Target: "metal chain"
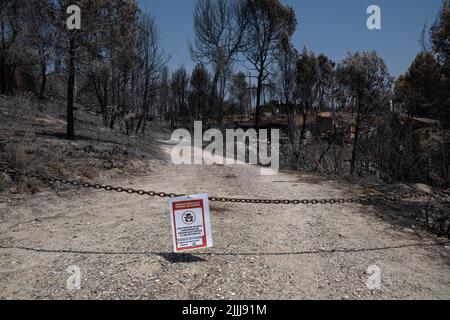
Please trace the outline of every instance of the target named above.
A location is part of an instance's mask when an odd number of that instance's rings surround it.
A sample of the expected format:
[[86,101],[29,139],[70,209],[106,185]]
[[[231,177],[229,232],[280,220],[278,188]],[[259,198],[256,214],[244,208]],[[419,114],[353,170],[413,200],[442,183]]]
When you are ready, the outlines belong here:
[[[367,196],[356,198],[341,198],[319,199],[305,199],[299,200],[283,199],[253,199],[239,198],[217,197],[209,197],[210,202],[231,203],[258,204],[293,205],[319,205],[350,204],[354,203],[369,204],[386,201],[397,201],[425,197],[432,197],[441,199],[445,202],[449,202],[450,190],[443,190],[432,195],[422,192],[413,192],[400,195],[388,194],[389,195]],[[94,184],[89,182],[56,178],[32,172],[26,172],[6,167],[0,165],[0,170],[7,174],[34,178],[50,184],[62,184],[76,187],[89,188],[97,190],[103,190],[112,192],[125,193],[132,195],[166,198],[173,198],[183,196],[178,194],[154,191],[137,190],[132,188],[127,188],[108,185]]]

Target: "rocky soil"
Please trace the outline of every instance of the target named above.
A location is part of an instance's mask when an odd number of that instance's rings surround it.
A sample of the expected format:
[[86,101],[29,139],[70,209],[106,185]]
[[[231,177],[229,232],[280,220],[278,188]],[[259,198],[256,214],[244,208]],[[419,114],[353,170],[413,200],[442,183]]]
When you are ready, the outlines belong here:
[[[374,206],[357,204],[313,205],[307,206],[210,203],[215,248],[181,255],[173,253],[167,199],[46,185],[39,181],[0,174],[0,299],[450,299],[450,244],[446,238],[430,233],[423,228],[422,216],[415,214],[427,209],[427,199],[417,199]],[[283,170],[277,176],[261,176],[259,167],[246,165],[226,166],[173,166],[167,160],[172,146],[156,142],[166,137],[159,128],[148,134],[154,139],[128,138],[90,123],[100,120],[79,111],[77,129],[80,136],[72,143],[60,138],[64,131],[64,121],[56,104],[54,113],[19,109],[29,104],[0,98],[0,147],[0,160],[20,168],[60,176],[141,189],[187,194],[205,193],[211,196],[300,199],[342,197],[397,191],[400,186],[390,186],[391,190],[371,184],[363,186],[354,181],[340,181]],[[81,270],[81,290],[67,289],[68,269],[75,265]],[[368,289],[367,284],[374,266],[382,272],[380,289]],[[37,104],[36,109],[49,107]],[[13,102],[17,104],[18,111],[12,107]]]
[[[13,200],[0,204],[2,215],[0,226],[0,298],[41,299],[407,299],[450,299],[450,245],[446,240],[416,229],[406,228],[385,219],[379,208],[354,204],[303,206],[236,204],[211,204],[214,249],[182,255],[172,254],[170,225],[167,200],[121,194],[79,190],[62,190],[57,193],[49,190],[20,201]],[[319,177],[286,172],[270,177],[259,176],[259,168],[252,166],[177,166],[149,162],[150,173],[140,178],[124,177],[116,182],[130,187],[179,193],[274,198],[315,198],[359,194],[352,186]],[[81,290],[70,291],[66,287],[67,267],[77,265],[81,271]],[[380,267],[382,280],[380,289],[370,290],[366,285],[369,278],[368,268],[374,265]]]

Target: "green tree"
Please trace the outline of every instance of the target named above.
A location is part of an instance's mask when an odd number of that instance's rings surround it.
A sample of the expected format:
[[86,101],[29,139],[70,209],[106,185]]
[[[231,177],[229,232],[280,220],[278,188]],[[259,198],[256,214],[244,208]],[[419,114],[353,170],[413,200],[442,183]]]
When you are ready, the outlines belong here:
[[440,68],[433,54],[422,51],[416,57],[406,74],[400,76],[395,85],[395,97],[397,102],[408,112],[409,116],[435,118],[438,107],[440,91],[439,86],[439,78]]
[[442,121],[445,126],[450,127],[450,48],[450,1],[445,0],[438,18],[431,29],[431,38],[433,50],[440,65],[441,71],[439,77],[439,97],[437,115]]
[[301,106],[301,111],[303,115],[303,124],[300,138],[305,139],[306,133],[306,123],[308,111],[312,110],[314,104],[317,98],[319,79],[319,65],[318,60],[314,54],[305,48],[299,58],[296,64],[296,94]]
[[241,115],[250,112],[251,98],[249,90],[249,86],[246,80],[246,76],[243,72],[239,72],[234,75],[231,87],[231,99],[232,103],[235,107],[234,114]]
[[[77,74],[92,72],[92,67],[100,64],[104,67],[101,78],[103,82],[100,88],[106,91],[102,92],[103,102],[111,101],[123,111],[128,101],[127,89],[132,79],[132,70],[138,66],[135,51],[136,47],[134,35],[139,31],[138,22],[139,7],[136,1],[108,0],[81,0],[76,1],[60,0],[53,2],[59,18],[56,23],[59,29],[59,44],[58,52],[65,57],[67,74],[67,139],[75,139],[74,117],[75,87]],[[77,5],[81,8],[82,20],[81,30],[68,30],[65,25],[67,7],[73,4]],[[114,129],[115,116],[109,125]],[[107,80],[111,81],[108,87]],[[110,88],[111,94],[107,94]]]
[[338,65],[337,72],[338,80],[347,99],[348,106],[355,115],[355,135],[353,141],[353,146],[350,173],[354,174],[357,168],[359,158],[360,146],[360,140],[363,128],[367,132],[373,124],[377,117],[389,110],[392,82],[392,78],[383,59],[378,56],[376,52],[367,52],[351,54],[342,62]]
[[210,110],[208,110],[209,93],[210,83],[210,77],[208,72],[203,64],[197,64],[192,73],[190,82],[191,86],[190,100],[191,114],[197,119],[201,119],[206,122]]
[[24,25],[24,39],[32,50],[37,54],[38,62],[40,69],[40,76],[41,80],[39,92],[39,99],[43,99],[45,94],[46,85],[48,73],[48,67],[54,57],[55,49],[55,43],[56,27],[53,22],[55,18],[54,15],[54,9],[50,0],[31,0],[25,9],[28,17],[27,21]]
[[317,104],[316,108],[319,110],[330,109],[332,106],[333,94],[335,79],[335,63],[329,59],[326,55],[320,54],[317,58],[318,64],[319,80],[317,86]]
[[18,44],[23,25],[24,13],[23,11],[25,4],[23,0],[2,0],[0,3],[0,93],[5,94],[11,94],[14,89],[14,74],[17,67],[25,62],[24,58],[23,48],[20,48]]
[[437,19],[431,29],[431,38],[433,50],[436,54],[440,63],[445,66],[447,70],[450,68],[450,0],[445,0],[442,8]]
[[171,121],[171,125],[172,129],[175,129],[177,122],[177,117],[181,115],[182,116],[187,116],[189,111],[187,107],[188,87],[189,81],[189,77],[185,68],[186,67],[181,67],[173,73],[170,85],[171,91],[171,103],[169,115]]
[[274,82],[278,84],[276,87],[280,93],[280,99],[284,104],[286,109],[289,128],[289,135],[291,139],[293,139],[296,131],[293,116],[294,118],[294,112],[296,73],[295,71],[298,58],[298,53],[291,42],[289,37],[285,36],[280,41],[275,55],[277,64],[277,72],[275,76]]

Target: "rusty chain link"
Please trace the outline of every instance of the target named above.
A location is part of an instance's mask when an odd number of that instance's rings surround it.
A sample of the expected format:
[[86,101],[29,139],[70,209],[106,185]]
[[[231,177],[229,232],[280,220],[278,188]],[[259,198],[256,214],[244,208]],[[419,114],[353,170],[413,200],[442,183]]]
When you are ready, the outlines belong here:
[[[450,190],[443,190],[432,195],[428,193],[420,192],[413,192],[400,195],[389,194],[385,195],[367,196],[356,198],[340,198],[318,199],[307,199],[295,200],[287,199],[283,200],[279,199],[253,199],[239,198],[217,197],[209,197],[209,201],[213,202],[228,203],[260,204],[291,205],[319,205],[350,204],[354,203],[365,204],[371,204],[386,201],[397,201],[425,197],[432,197],[442,199],[447,203],[450,196]],[[108,185],[96,184],[84,181],[62,179],[51,177],[41,174],[30,172],[26,172],[0,165],[0,170],[7,174],[37,179],[50,184],[62,184],[76,187],[89,188],[97,190],[103,190],[113,192],[132,194],[143,196],[166,198],[172,198],[184,196],[184,194],[180,194],[152,191],[139,190],[131,188],[126,188]]]

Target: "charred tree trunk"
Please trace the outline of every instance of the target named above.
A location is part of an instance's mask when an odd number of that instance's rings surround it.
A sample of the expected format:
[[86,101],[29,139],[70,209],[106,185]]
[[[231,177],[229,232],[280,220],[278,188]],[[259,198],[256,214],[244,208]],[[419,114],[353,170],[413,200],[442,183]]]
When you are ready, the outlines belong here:
[[307,121],[308,109],[306,103],[303,108],[303,121],[301,135],[301,140],[306,140],[306,133]]
[[105,80],[103,84],[103,98],[101,104],[101,112],[103,117],[104,125],[107,126],[107,115],[108,97],[108,80]]
[[42,100],[43,100],[45,96],[45,92],[47,79],[47,69],[45,61],[41,61],[41,84],[39,94],[39,99]]
[[260,72],[257,79],[257,86],[256,101],[256,105],[255,124],[256,130],[258,130],[260,125],[261,115],[261,98],[262,90],[263,74]]
[[358,159],[359,139],[360,133],[361,117],[358,111],[357,116],[357,118],[355,128],[355,135],[353,143],[352,157],[351,161],[350,174],[352,175],[355,173]]
[[67,139],[71,140],[75,140],[74,117],[74,103],[75,81],[75,58],[76,60],[75,53],[76,55],[75,48],[75,34],[72,34],[70,41],[69,53],[68,76],[67,111]]
[[0,93],[5,94],[6,94],[7,88],[7,73],[8,69],[6,65],[6,60],[4,54],[5,53],[1,53],[0,58]]
[[[220,71],[216,70],[214,76],[212,83],[210,95],[209,99],[210,101],[210,109],[212,106],[213,110],[217,110],[216,109],[218,102],[218,93],[217,95],[218,88],[218,84],[220,75]],[[215,117],[211,115],[211,112],[210,111],[211,118],[213,118]],[[214,113],[214,112],[212,113],[213,115]]]

